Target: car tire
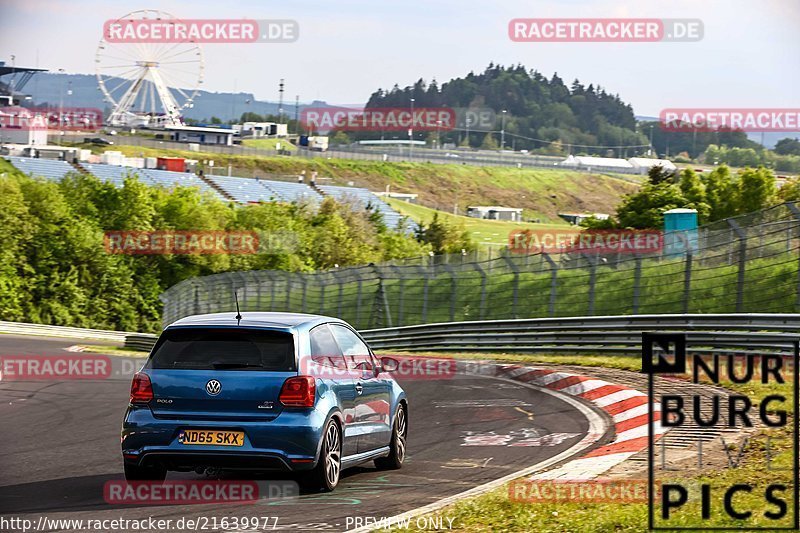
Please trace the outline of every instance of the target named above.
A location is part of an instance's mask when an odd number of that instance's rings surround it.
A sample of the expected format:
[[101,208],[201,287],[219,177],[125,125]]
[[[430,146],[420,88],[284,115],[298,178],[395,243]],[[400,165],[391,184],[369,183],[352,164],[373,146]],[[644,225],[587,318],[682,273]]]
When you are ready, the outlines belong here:
[[386,457],[379,458],[374,460],[375,466],[380,469],[395,470],[401,468],[406,455],[406,447],[408,428],[408,421],[407,412],[405,406],[401,404],[398,408],[394,420],[392,435],[392,439],[390,445],[390,454]]
[[342,433],[336,421],[332,419],[327,422],[322,437],[322,442],[320,448],[320,456],[316,467],[305,475],[302,481],[306,489],[310,491],[325,492],[333,491],[339,483],[341,471],[342,447]]
[[124,466],[125,479],[128,481],[159,481],[163,482],[165,480],[167,472],[166,468],[158,466],[150,466],[146,467],[126,464]]

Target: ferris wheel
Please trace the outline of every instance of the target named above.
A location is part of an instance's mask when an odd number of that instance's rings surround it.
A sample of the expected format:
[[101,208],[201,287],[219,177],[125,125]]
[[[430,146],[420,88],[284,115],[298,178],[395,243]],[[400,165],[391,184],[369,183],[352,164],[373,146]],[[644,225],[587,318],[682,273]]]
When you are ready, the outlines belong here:
[[[95,60],[98,83],[107,103],[114,107],[106,123],[115,126],[174,126],[182,124],[182,110],[191,108],[203,82],[204,64],[202,49],[197,43],[190,41],[175,43],[126,43],[110,42],[104,34],[97,48]],[[123,16],[117,21],[132,22],[146,20],[178,20],[173,16],[160,10],[138,10]]]

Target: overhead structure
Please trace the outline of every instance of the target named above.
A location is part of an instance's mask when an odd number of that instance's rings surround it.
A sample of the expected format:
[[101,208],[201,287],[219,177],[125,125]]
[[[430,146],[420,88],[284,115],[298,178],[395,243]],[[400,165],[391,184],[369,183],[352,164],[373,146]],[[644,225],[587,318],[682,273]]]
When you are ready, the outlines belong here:
[[[99,43],[96,54],[96,71],[99,87],[112,110],[106,121],[108,125],[125,127],[142,126],[158,127],[179,126],[183,124],[182,111],[191,108],[203,82],[204,64],[202,49],[196,42],[188,41],[176,43],[129,43],[109,42],[105,34]],[[138,10],[121,17],[118,22],[134,23],[143,20],[178,20],[173,16],[160,10]]]

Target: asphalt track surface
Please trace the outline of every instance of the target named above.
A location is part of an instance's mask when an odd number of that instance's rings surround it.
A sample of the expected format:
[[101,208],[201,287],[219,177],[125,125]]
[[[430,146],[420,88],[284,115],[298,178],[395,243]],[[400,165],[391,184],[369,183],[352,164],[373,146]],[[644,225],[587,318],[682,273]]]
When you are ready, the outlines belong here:
[[[455,376],[447,379],[399,380],[410,398],[408,456],[402,470],[380,471],[369,465],[346,470],[335,492],[324,494],[303,494],[298,498],[259,501],[251,504],[197,505],[112,505],[103,500],[105,482],[123,479],[119,433],[129,394],[130,375],[112,376],[107,379],[87,381],[0,381],[0,516],[30,518],[36,523],[41,515],[51,519],[173,519],[207,517],[265,517],[267,526],[258,530],[342,531],[362,524],[365,518],[389,517],[431,503],[536,464],[568,449],[586,435],[589,423],[576,408],[558,398],[516,383],[478,376]],[[0,335],[0,356],[78,355],[63,351],[76,340]],[[538,437],[562,433],[575,434],[559,443],[542,445]],[[202,474],[170,472],[168,479],[207,479]],[[258,479],[277,479],[272,474]]]

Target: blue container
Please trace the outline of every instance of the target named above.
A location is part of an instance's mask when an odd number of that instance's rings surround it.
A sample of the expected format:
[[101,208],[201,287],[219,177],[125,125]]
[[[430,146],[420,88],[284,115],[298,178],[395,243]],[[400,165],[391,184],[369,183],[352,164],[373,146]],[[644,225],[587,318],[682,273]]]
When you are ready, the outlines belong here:
[[688,252],[695,253],[699,250],[698,241],[698,220],[697,211],[693,209],[679,208],[664,212],[664,248],[666,256],[683,255]]

